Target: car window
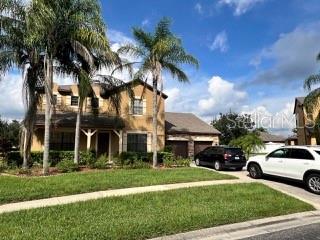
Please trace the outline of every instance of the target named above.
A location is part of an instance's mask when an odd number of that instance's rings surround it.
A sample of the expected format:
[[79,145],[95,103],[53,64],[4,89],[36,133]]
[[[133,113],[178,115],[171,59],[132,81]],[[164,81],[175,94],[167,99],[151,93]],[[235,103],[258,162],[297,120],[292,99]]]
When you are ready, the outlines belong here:
[[285,148],[281,149],[276,150],[268,155],[268,157],[273,158],[288,158],[289,156],[289,150]]
[[214,148],[210,147],[206,148],[204,151],[204,153],[209,154],[213,154],[215,152]]
[[290,158],[297,159],[310,160],[314,160],[314,157],[312,155],[308,150],[304,149],[297,149],[293,148],[295,149],[291,149]]
[[225,149],[227,154],[236,155],[243,155],[243,151],[239,148],[227,148]]

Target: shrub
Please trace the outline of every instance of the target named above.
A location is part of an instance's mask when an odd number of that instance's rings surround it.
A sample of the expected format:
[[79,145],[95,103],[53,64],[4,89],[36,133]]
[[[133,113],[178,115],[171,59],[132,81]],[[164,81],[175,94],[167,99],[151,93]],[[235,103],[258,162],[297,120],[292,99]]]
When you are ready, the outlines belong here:
[[80,152],[80,159],[79,161],[80,165],[86,165],[92,167],[96,162],[97,161],[95,152],[93,151],[82,151],[84,152]]
[[[51,150],[49,154],[50,159],[49,160],[50,166],[55,166],[60,162],[63,160],[73,160],[74,156],[74,152],[72,151],[55,151]],[[80,157],[79,164],[81,165],[85,165],[92,166],[96,160],[94,151],[86,152],[88,151],[81,151],[80,153]],[[19,166],[21,166],[23,161],[19,151],[12,151],[7,154],[7,159],[8,165]],[[33,164],[35,163],[42,164],[43,154],[43,152],[31,152],[32,165]]]
[[108,157],[105,155],[101,155],[95,162],[92,166],[97,169],[107,169],[108,167]]
[[27,169],[20,168],[19,170],[18,168],[18,174],[25,175],[31,175],[32,174],[32,170],[27,168]]
[[140,169],[151,168],[151,165],[147,162],[145,162],[141,160],[138,160],[134,162],[126,165],[121,166],[126,169]]
[[188,158],[175,157],[173,153],[171,153],[165,152],[167,153],[163,153],[163,163],[165,167],[189,167],[190,165],[191,160]]
[[78,169],[78,165],[73,162],[73,160],[63,160],[56,165],[56,166],[59,172],[65,173],[77,171]]
[[0,160],[0,173],[5,172],[3,171],[7,170],[8,166],[7,165],[4,161]]
[[127,152],[123,152],[117,156],[114,156],[113,159],[114,164],[118,165],[119,167],[126,168],[150,168],[150,153],[145,153]]

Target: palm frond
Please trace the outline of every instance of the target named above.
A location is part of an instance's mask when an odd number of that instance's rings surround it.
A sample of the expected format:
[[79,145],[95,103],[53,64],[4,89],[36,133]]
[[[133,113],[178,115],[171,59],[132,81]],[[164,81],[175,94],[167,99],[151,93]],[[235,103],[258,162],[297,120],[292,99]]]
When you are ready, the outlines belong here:
[[316,75],[312,75],[307,78],[304,83],[304,88],[309,91],[311,90],[312,86],[316,85],[314,84],[319,84],[320,82],[320,74],[314,74]]
[[169,63],[162,63],[162,67],[170,73],[171,73],[172,77],[175,78],[181,82],[189,82],[188,76],[184,73],[182,69],[181,69],[177,66],[175,64]]
[[136,41],[141,45],[148,49],[151,49],[153,45],[154,41],[154,37],[149,33],[145,32],[143,29],[139,28],[133,28],[133,35]]
[[306,97],[304,101],[304,104],[306,108],[307,113],[312,115],[314,111],[314,110],[319,109],[320,105],[320,88],[317,88],[309,93]]
[[155,31],[155,40],[156,42],[162,39],[173,36],[172,32],[170,30],[171,20],[169,18],[165,17],[161,19],[157,25]]
[[87,46],[82,45],[81,43],[77,41],[73,41],[72,44],[72,46],[74,50],[77,54],[81,55],[91,68],[92,67],[94,66],[94,59],[91,53],[86,47]]

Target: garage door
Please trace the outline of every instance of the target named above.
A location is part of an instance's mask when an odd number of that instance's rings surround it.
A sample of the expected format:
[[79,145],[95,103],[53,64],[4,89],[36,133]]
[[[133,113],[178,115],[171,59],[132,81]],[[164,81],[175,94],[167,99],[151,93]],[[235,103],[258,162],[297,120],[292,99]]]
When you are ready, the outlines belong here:
[[211,147],[213,142],[211,141],[207,142],[207,141],[202,142],[204,141],[199,142],[201,141],[197,142],[194,142],[194,154],[196,154],[208,147],[209,147],[210,145]]
[[184,157],[184,158],[188,157],[188,142],[186,141],[167,141],[166,144],[167,146],[171,146],[173,153],[177,156]]

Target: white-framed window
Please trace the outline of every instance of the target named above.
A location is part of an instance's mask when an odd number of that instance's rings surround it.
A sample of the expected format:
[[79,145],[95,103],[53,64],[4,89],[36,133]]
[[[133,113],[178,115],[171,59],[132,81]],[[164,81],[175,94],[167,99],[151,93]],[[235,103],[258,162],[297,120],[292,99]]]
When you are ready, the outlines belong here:
[[135,115],[143,115],[143,100],[139,99],[135,99],[133,100],[132,113]]
[[79,97],[77,96],[71,96],[71,106],[78,106],[79,102]]

